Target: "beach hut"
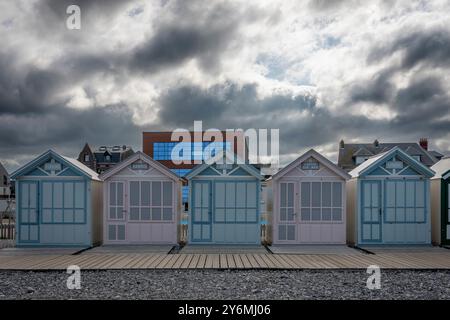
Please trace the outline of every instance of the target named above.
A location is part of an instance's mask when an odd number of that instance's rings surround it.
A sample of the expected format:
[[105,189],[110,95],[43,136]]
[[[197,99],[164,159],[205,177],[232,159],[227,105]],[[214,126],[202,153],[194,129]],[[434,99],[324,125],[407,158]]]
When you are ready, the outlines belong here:
[[178,229],[181,207],[181,194],[182,180],[174,173],[158,162],[141,152],[137,152],[99,176],[104,182],[103,196],[104,200],[104,222],[104,244],[176,244],[178,240]]
[[219,152],[216,157],[212,158],[210,164],[204,163],[197,166],[185,177],[188,181],[190,198],[189,209],[189,225],[188,230],[190,244],[261,244],[260,191],[262,177],[257,169],[251,164],[239,164],[235,159],[235,155],[230,152]]
[[430,178],[434,176],[434,172],[398,147],[394,147],[390,150],[379,154],[368,159],[350,172],[351,178],[347,183],[347,213],[348,243],[361,245],[404,244],[431,244],[430,205]]
[[450,157],[445,157],[430,168],[435,172],[435,175],[431,181],[431,204],[432,218],[431,216],[432,224],[432,242],[436,245],[450,245]]
[[13,173],[11,177],[16,182],[17,218],[18,234],[16,239],[18,247],[33,246],[63,246],[68,247],[91,246],[100,244],[102,239],[102,223],[101,219],[102,205],[102,184],[97,174],[86,166],[74,159],[63,156],[53,151],[49,150]]
[[345,181],[350,178],[348,173],[338,167],[329,160],[317,152],[311,149],[268,179],[273,191],[273,213],[272,218],[273,244],[346,244],[346,217],[345,194]]

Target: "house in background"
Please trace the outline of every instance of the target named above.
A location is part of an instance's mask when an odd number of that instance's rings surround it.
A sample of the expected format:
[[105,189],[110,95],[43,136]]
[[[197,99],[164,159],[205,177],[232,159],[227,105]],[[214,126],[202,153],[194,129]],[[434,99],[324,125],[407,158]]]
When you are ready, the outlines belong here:
[[122,145],[124,146],[102,146],[97,149],[92,149],[87,142],[79,154],[78,161],[82,163],[96,172],[100,174],[107,170],[116,164],[124,160],[135,153],[130,146]]
[[[8,172],[6,170],[0,162],[0,200],[3,199],[8,199],[11,194],[11,190],[9,184],[10,184],[10,180]],[[0,210],[1,212],[1,208]]]
[[416,160],[428,167],[430,167],[443,157],[443,155],[436,151],[428,151],[428,140],[424,138],[417,143],[380,143],[377,139],[372,143],[354,143],[348,144],[341,140],[339,144],[338,162],[338,166],[346,171],[350,171],[352,170],[371,157],[387,151],[395,147],[398,147]]
[[346,183],[347,193],[347,239],[350,244],[364,245],[399,244],[431,244],[430,201],[430,179],[436,173],[397,146],[389,150],[371,157],[350,172],[352,178]]
[[16,244],[20,247],[34,246],[90,247],[102,243],[102,183],[97,173],[75,159],[65,157],[51,150],[44,153],[20,168],[11,175],[11,179],[15,179],[17,200],[17,216],[16,220],[17,232]]
[[273,191],[273,212],[272,219],[274,244],[346,244],[346,227],[345,182],[351,177],[348,173],[317,152],[312,148],[270,178],[269,182]]
[[432,225],[432,242],[436,245],[450,245],[450,156],[448,156],[443,158],[431,168],[436,173],[431,182],[431,203],[432,219],[431,217]]

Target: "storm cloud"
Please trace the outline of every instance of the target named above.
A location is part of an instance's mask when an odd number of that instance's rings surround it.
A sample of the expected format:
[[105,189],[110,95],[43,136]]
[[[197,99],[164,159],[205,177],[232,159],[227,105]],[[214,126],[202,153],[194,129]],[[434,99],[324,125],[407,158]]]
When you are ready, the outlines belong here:
[[[280,144],[284,162],[291,160],[304,150],[313,147],[335,161],[339,139],[351,142],[363,141],[410,142],[428,136],[432,148],[450,154],[450,31],[447,27],[450,16],[450,4],[440,1],[376,1],[370,8],[360,1],[279,1],[263,3],[259,1],[151,1],[24,0],[0,3],[0,161],[11,171],[32,157],[52,147],[69,156],[76,156],[86,142],[95,145],[129,145],[140,151],[142,130],[171,130],[177,128],[192,128],[194,120],[203,120],[203,128],[269,128],[280,129]],[[66,9],[71,3],[81,7],[81,30],[70,30],[65,27]]]

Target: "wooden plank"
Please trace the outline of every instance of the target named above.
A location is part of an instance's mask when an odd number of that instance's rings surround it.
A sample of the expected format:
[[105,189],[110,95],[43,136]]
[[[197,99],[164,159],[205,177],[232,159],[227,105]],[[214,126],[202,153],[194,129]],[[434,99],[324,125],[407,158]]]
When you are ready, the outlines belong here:
[[228,268],[233,269],[237,268],[236,267],[236,262],[235,262],[232,254],[226,254],[226,257]]
[[150,262],[150,261],[145,264],[144,264],[143,268],[147,269],[151,269],[156,268],[156,267],[166,256],[166,254],[157,254],[155,259]]
[[252,266],[245,254],[239,254],[239,256],[242,262],[245,269],[249,269],[253,267]]
[[246,254],[246,256],[251,266],[251,268],[255,268],[255,269],[259,268],[259,265],[255,259],[252,255],[253,254]]
[[206,261],[207,254],[201,254],[197,265],[196,268],[201,268],[203,269],[205,265]]
[[219,254],[212,254],[213,264],[213,268],[217,269],[220,268],[220,258]]
[[172,259],[174,258],[174,255],[166,254],[166,256],[160,261],[158,265],[157,265],[154,267],[158,269],[165,268],[166,264]]
[[276,269],[280,268],[279,264],[278,264],[277,260],[274,259],[272,254],[264,254],[264,258],[267,265],[272,269]]
[[224,269],[228,268],[228,265],[226,259],[226,255],[224,254],[219,254],[220,260],[220,268],[226,268]]
[[213,258],[211,254],[205,254],[206,258],[204,268],[208,269],[212,269],[213,267]]
[[138,261],[131,267],[134,269],[142,269],[145,267],[143,266],[149,265],[159,257],[157,254],[150,254],[145,257],[145,258]]
[[184,261],[187,257],[187,255],[183,254],[178,254],[179,258],[175,261],[172,267],[172,269],[176,269],[180,268]]
[[189,264],[188,268],[191,269],[195,269],[197,265],[199,260],[199,256],[201,255],[197,254],[194,254]]
[[242,255],[238,254],[233,254],[233,257],[235,262],[236,268],[241,269],[245,268],[244,267],[244,265],[242,261],[240,256]]
[[259,266],[259,268],[268,268],[268,266],[265,262],[264,259],[262,259],[260,254],[253,254],[253,256],[257,262]]
[[186,254],[186,258],[185,259],[181,265],[180,268],[188,268],[193,257],[193,254]]

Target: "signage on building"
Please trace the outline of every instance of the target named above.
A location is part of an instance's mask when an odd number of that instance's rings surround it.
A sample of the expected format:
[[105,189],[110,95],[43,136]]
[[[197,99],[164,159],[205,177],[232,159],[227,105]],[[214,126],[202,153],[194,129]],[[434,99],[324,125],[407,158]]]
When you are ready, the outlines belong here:
[[304,170],[319,170],[319,162],[315,161],[306,161],[301,164],[301,169]]
[[131,169],[134,170],[148,170],[149,166],[147,163],[134,163],[132,164],[131,165]]
[[394,160],[386,162],[386,169],[402,169],[403,167],[403,162],[401,161],[395,161]]
[[51,161],[53,162],[48,162],[44,164],[44,170],[47,171],[51,172],[54,171],[61,171],[61,164],[56,162]]

